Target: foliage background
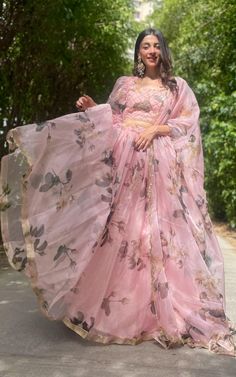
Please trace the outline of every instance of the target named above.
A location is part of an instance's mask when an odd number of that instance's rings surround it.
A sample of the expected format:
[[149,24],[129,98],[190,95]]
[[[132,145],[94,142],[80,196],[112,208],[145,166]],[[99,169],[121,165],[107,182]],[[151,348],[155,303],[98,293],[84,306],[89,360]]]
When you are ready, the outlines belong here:
[[75,111],[75,100],[84,93],[88,93],[101,102],[105,100],[116,78],[130,69],[126,53],[130,38],[136,33],[134,26],[132,0],[47,0],[6,0],[0,2],[0,25],[1,29],[0,46],[0,64],[1,68],[0,83],[0,105],[1,109],[0,120],[0,126],[3,132],[1,136],[1,154],[6,153],[3,147],[5,136],[9,128],[36,121],[41,121]]
[[206,187],[208,194],[209,207],[215,218],[228,221],[232,227],[236,228],[236,1],[230,0],[164,0],[162,4],[154,13],[151,20],[155,26],[161,29],[168,40],[174,58],[175,74],[185,78],[193,89],[199,102],[201,110],[201,127],[203,138],[205,158]]

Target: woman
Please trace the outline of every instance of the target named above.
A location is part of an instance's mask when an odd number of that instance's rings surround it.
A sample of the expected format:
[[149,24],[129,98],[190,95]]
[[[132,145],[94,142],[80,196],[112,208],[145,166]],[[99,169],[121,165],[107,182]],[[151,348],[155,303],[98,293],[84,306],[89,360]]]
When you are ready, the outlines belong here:
[[[165,347],[186,343],[195,347],[205,347],[212,351],[235,356],[234,346],[225,312],[224,297],[223,259],[209,220],[203,182],[203,162],[201,140],[198,122],[199,110],[194,94],[185,81],[172,76],[170,54],[165,40],[161,32],[154,29],[147,29],[138,36],[135,47],[134,76],[118,78],[107,104],[97,106],[90,96],[80,97],[76,104],[84,113],[70,114],[42,124],[24,126],[11,131],[8,140],[16,151],[3,159],[2,166],[3,191],[8,209],[2,213],[3,236],[9,259],[14,268],[24,271],[30,279],[45,314],[53,319],[61,319],[70,328],[85,338],[104,343],[135,344],[143,340],[154,339]],[[20,196],[21,185],[24,190]]]

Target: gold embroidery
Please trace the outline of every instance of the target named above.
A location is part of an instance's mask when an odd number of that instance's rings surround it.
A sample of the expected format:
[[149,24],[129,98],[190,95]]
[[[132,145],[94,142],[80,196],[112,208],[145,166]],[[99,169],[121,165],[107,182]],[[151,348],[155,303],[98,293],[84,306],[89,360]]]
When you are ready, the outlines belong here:
[[95,330],[92,330],[89,332],[85,330],[79,326],[72,323],[69,318],[64,318],[63,323],[72,330],[82,337],[82,338],[105,344],[109,344],[113,343],[120,344],[136,345],[144,341],[152,340],[153,336],[150,334],[145,333],[139,337],[129,338],[122,338],[110,335],[100,334],[95,332]]
[[137,119],[125,119],[124,124],[123,122],[123,127],[127,127],[138,128],[138,127],[147,128],[153,125],[153,123],[151,122],[144,121]]

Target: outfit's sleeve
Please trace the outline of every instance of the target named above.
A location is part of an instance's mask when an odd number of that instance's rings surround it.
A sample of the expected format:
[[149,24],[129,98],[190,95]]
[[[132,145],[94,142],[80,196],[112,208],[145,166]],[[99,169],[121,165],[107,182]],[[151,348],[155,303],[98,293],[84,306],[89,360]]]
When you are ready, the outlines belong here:
[[170,117],[167,122],[167,124],[171,129],[171,137],[175,139],[184,136],[188,136],[196,127],[198,128],[199,111],[199,107],[197,101],[193,92],[188,85],[186,81],[180,78],[177,78],[178,88],[178,93],[175,98],[171,112]]
[[203,188],[204,167],[203,158],[201,135],[199,124],[199,107],[197,101],[193,92],[185,80],[181,78],[177,78],[178,90],[178,94],[173,99],[172,105],[170,108],[170,114],[168,119],[165,123],[171,128],[171,139],[175,150],[177,161],[187,182],[194,192],[198,186],[200,192],[200,187]]
[[123,117],[123,113],[126,107],[127,89],[128,77],[124,76],[123,76],[119,78],[118,78],[108,99],[107,103],[110,104],[112,110],[113,118],[114,123],[119,123],[122,121]]

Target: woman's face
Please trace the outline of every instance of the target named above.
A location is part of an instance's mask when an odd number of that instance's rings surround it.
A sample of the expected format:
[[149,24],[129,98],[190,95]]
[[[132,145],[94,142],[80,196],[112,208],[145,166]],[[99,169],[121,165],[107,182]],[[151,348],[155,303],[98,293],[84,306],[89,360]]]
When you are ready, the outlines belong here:
[[156,67],[158,63],[160,56],[160,45],[158,39],[155,35],[149,35],[144,37],[140,45],[139,54],[143,62],[146,67],[146,69],[152,69]]

